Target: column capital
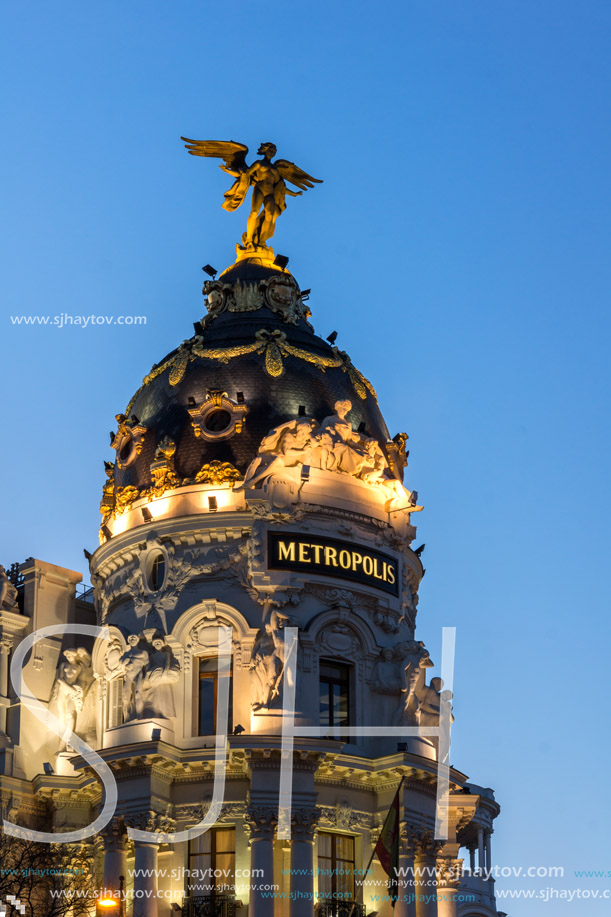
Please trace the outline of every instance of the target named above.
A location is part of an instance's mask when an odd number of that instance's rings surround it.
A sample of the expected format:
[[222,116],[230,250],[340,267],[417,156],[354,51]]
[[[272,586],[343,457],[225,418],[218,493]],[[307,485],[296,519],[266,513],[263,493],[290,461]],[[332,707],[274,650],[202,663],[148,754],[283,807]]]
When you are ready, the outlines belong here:
[[[159,813],[154,810],[149,810],[144,812],[125,816],[125,823],[128,827],[152,833],[173,833],[176,829],[176,821],[167,815]],[[148,843],[145,841],[136,841],[137,844]],[[149,843],[157,843],[151,840]]]
[[458,858],[448,857],[438,857],[436,861],[437,881],[438,888],[454,889],[458,888],[462,877],[462,868],[463,860]]
[[314,833],[321,813],[315,808],[294,808],[291,813],[291,838],[298,841],[313,841]]
[[443,848],[444,842],[435,840],[432,831],[414,829],[411,836],[414,847],[415,855],[418,859],[436,859],[441,849]]
[[100,833],[104,844],[104,849],[107,851],[111,849],[122,850],[126,850],[129,842],[126,825],[123,816],[114,816],[111,820]]
[[271,806],[257,805],[250,805],[246,812],[247,824],[250,830],[251,840],[264,839],[273,839],[278,820],[278,816],[277,809]]

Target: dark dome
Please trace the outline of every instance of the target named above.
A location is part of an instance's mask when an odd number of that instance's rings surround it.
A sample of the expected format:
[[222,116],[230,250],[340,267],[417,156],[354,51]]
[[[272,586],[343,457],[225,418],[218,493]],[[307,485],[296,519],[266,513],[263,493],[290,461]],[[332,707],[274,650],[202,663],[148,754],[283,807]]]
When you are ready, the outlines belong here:
[[[115,486],[143,488],[151,485],[151,467],[158,445],[167,437],[175,443],[174,468],[179,479],[193,478],[204,464],[217,460],[230,463],[243,475],[259,448],[262,439],[273,427],[303,415],[320,421],[334,413],[335,402],[348,399],[353,405],[348,417],[354,428],[378,440],[385,454],[389,436],[372,387],[352,365],[347,355],[315,335],[307,319],[309,312],[293,276],[270,267],[243,262],[233,266],[217,280],[204,283],[209,313],[196,334],[153,368],[125,411],[127,428],[144,427],[139,453],[121,468],[121,444],[117,442],[118,461],[115,470]],[[207,415],[205,432],[196,435],[197,419],[192,416],[204,403],[210,404],[211,393],[217,393],[217,407]],[[241,431],[223,435],[234,409],[243,421]],[[226,393],[226,399],[220,404],[221,393]]]

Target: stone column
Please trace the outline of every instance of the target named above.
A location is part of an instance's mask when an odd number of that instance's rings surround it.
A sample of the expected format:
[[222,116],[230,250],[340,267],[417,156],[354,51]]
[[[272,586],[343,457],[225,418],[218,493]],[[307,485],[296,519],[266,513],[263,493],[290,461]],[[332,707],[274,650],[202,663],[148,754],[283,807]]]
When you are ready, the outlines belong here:
[[120,884],[120,876],[127,877],[127,851],[128,835],[123,818],[113,818],[102,834],[104,848],[103,889],[111,895],[119,892]]
[[470,865],[470,869],[471,875],[474,875],[476,867],[475,854],[475,847],[470,845],[469,849]]
[[[9,694],[9,655],[13,644],[11,639],[7,638],[3,638],[0,643],[0,697],[7,698]],[[6,734],[7,722],[7,706],[0,704],[0,733]]]
[[409,827],[403,826],[400,837],[399,858],[399,867],[406,871],[398,876],[397,898],[394,910],[394,917],[415,917],[416,913],[414,897],[415,892],[414,869],[415,862],[416,842],[414,833]]
[[444,857],[437,860],[437,894],[438,898],[437,905],[437,913],[438,917],[457,917],[457,907],[456,896],[461,875],[462,860]]
[[485,857],[484,834],[484,830],[482,825],[478,825],[477,831],[478,833],[478,867],[483,876],[483,871],[485,868]]
[[434,899],[436,894],[435,883],[435,876],[436,854],[439,847],[429,838],[420,840],[416,848],[414,889],[415,901],[415,917],[437,917],[437,903]]
[[[158,886],[158,844],[135,841],[134,870],[134,898],[133,913],[134,917],[158,917],[158,906],[159,900],[157,896]],[[147,871],[150,875],[144,875]]]
[[485,835],[486,866],[487,872],[492,868],[491,855],[491,832],[487,831]]
[[[274,884],[274,834],[277,823],[277,809],[265,806],[255,806],[248,807],[247,816],[251,834],[250,847],[250,862],[251,876],[249,880],[250,890],[248,911],[249,917],[265,917],[273,912],[273,898],[264,896],[257,886],[268,886]],[[261,870],[263,874],[255,875],[254,870]]]
[[290,917],[313,917],[314,912],[313,881],[313,861],[314,833],[319,816],[319,812],[314,808],[298,808],[291,811],[291,894]]

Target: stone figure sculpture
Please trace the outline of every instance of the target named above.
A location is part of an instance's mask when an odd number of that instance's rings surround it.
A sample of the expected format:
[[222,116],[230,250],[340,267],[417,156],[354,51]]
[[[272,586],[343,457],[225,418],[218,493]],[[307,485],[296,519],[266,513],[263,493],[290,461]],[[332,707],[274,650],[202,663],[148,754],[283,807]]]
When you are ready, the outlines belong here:
[[143,718],[156,718],[169,719],[176,715],[172,685],[178,681],[180,674],[180,665],[170,648],[166,643],[163,637],[155,635],[152,640],[152,648],[147,665],[143,672],[140,687]]
[[13,610],[17,604],[17,597],[18,593],[17,589],[8,577],[4,566],[0,565],[0,609]]
[[141,686],[144,670],[149,661],[149,653],[145,642],[141,640],[140,635],[131,634],[127,638],[128,647],[120,659],[120,665],[124,674],[123,697],[123,723],[142,718],[143,707]]
[[64,650],[64,661],[59,665],[50,700],[50,709],[66,728],[66,732],[60,742],[58,753],[67,749],[68,731],[72,732],[89,744],[96,745],[96,721],[95,684],[90,655],[85,648]]
[[275,675],[273,669],[273,655],[275,647],[270,624],[266,624],[263,630],[259,632],[254,645],[249,669],[250,673],[252,705],[253,711],[269,705],[271,689],[275,682]]
[[271,475],[284,469],[310,463],[310,451],[313,441],[313,433],[319,425],[312,419],[300,419],[287,422],[272,430],[261,442],[257,455],[248,468],[243,484],[233,488],[237,490],[248,487],[252,488]]
[[353,406],[348,399],[334,403],[335,413],[324,419],[320,425],[313,418],[301,418],[287,422],[270,431],[262,440],[257,455],[248,468],[242,485],[238,485],[234,490],[258,487],[267,478],[288,468],[307,465],[314,468],[346,474],[384,489],[389,499],[408,500],[414,511],[421,508],[413,505],[410,494],[392,474],[387,461],[377,440],[354,431],[347,415]]
[[[419,726],[439,726],[441,707],[442,702],[450,703],[452,698],[452,691],[443,691],[443,680],[438,677],[433,677],[428,686],[424,684],[418,691],[419,715]],[[450,722],[454,723],[454,717],[450,711]]]
[[[225,162],[219,167],[237,180],[225,194],[224,209],[231,212],[236,210],[243,202],[251,186],[253,190],[250,213],[240,249],[245,252],[271,252],[266,242],[274,235],[276,219],[286,208],[285,198],[287,194],[291,196],[300,196],[304,190],[314,187],[314,183],[321,183],[290,161],[281,159],[272,162],[277,150],[273,143],[267,142],[260,145],[257,153],[263,157],[249,165],[245,162],[249,147],[233,141],[192,140],[181,136],[189,153],[196,156],[219,158]],[[295,192],[287,187],[286,181],[301,189]]]
[[265,707],[269,707],[280,694],[285,665],[284,628],[290,621],[289,617],[277,611],[273,611],[268,622],[260,632],[254,645],[250,669],[251,683],[253,690],[253,700],[252,705],[255,710]]
[[398,717],[400,725],[415,726],[420,725],[420,717],[421,707],[419,697],[419,693],[424,685],[425,669],[433,665],[428,652],[421,641],[409,641],[401,647],[404,663],[405,685],[401,693],[405,695]]
[[128,647],[121,658],[120,663],[124,676],[123,701],[123,722],[152,718],[170,719],[176,715],[172,686],[179,680],[181,666],[161,634],[153,634],[151,641],[147,641],[146,634],[151,631],[135,635],[129,635],[127,639]]

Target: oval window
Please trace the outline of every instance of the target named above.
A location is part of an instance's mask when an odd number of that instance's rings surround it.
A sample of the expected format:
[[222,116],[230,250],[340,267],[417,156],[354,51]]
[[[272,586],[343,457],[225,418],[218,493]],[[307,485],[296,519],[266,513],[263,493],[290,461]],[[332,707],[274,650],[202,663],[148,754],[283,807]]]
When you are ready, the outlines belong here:
[[131,456],[133,449],[133,438],[130,436],[126,436],[123,440],[119,452],[119,464],[126,464],[129,460]]
[[206,429],[212,433],[220,433],[226,430],[231,425],[232,419],[231,414],[227,411],[223,409],[218,409],[211,412],[206,416],[204,421]]
[[165,559],[163,554],[159,553],[154,558],[150,567],[149,584],[152,591],[157,591],[162,588],[165,578]]

